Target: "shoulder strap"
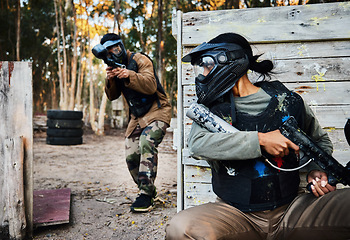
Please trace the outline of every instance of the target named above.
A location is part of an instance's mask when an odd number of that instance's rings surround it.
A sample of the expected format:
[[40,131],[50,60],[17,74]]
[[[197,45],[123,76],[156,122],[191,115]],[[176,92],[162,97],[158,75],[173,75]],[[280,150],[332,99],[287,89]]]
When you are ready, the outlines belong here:
[[132,53],[129,59],[129,62],[132,60],[135,54],[136,53]]
[[[154,64],[151,58],[146,54],[142,52],[140,52],[141,54],[145,56],[151,61],[153,68],[154,74],[157,84],[157,90],[165,96],[166,96],[164,89],[161,84],[155,70]],[[156,96],[156,101],[159,109],[161,106],[161,104],[159,99],[157,95],[157,93],[153,94]],[[132,53],[129,59],[129,64],[130,64],[133,58],[136,53]],[[137,66],[137,62],[135,60],[135,62]],[[137,67],[138,69],[138,66]]]

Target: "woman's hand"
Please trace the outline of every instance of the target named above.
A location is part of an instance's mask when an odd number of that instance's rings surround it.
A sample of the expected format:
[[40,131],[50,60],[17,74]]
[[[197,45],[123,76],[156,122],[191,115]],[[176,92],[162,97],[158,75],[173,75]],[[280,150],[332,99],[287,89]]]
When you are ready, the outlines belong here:
[[311,189],[313,194],[317,197],[325,195],[325,194],[336,190],[336,187],[329,184],[328,182],[328,178],[326,173],[321,171],[315,170],[314,170],[310,172],[307,177],[307,181],[308,183],[312,182]]
[[259,143],[262,148],[269,154],[275,157],[283,157],[289,154],[289,148],[294,150],[296,154],[299,154],[299,147],[291,141],[282,135],[280,131],[278,130],[277,130],[265,133],[258,133]]

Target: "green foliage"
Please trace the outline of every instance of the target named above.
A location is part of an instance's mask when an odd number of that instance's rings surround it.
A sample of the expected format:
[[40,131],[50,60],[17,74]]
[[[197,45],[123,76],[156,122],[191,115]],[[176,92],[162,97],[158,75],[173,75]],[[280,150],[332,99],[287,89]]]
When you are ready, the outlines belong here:
[[[51,98],[50,91],[45,91],[51,87],[50,86],[49,78],[47,80],[48,73],[55,73],[57,68],[56,59],[51,57],[52,51],[50,44],[48,44],[53,35],[54,14],[52,1],[38,0],[33,1],[29,1],[21,7],[21,13],[20,56],[21,60],[32,62],[33,74],[34,96],[34,103],[38,106],[44,98],[49,99]],[[16,31],[17,27],[16,23],[17,11],[17,1],[11,0],[8,5],[4,4],[5,0],[0,6],[0,21],[7,24],[0,24],[0,58],[4,61],[16,61]]]

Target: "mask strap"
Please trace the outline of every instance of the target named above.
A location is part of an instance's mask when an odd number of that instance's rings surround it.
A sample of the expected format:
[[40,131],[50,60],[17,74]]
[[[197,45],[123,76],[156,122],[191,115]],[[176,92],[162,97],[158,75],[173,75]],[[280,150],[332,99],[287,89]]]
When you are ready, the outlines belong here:
[[231,112],[232,126],[236,121],[236,117],[235,104],[234,97],[232,89],[230,91],[230,96]]
[[245,54],[244,50],[233,50],[235,51],[231,51],[227,52],[227,54],[229,58],[230,61],[239,59],[244,57],[245,55]]

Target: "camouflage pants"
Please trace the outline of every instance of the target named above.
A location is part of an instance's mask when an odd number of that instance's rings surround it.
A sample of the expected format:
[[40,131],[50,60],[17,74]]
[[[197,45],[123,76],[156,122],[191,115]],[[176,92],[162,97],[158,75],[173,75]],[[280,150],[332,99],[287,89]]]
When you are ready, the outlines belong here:
[[157,146],[161,143],[166,132],[166,128],[170,126],[162,121],[155,121],[143,129],[138,125],[137,127],[129,137],[125,139],[126,159],[127,165],[130,173],[134,181],[138,186],[140,192],[149,195],[153,195],[155,189],[154,182],[156,177],[157,171],[158,153]]

